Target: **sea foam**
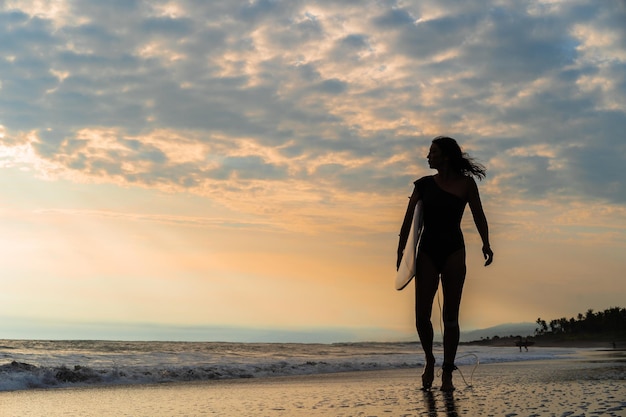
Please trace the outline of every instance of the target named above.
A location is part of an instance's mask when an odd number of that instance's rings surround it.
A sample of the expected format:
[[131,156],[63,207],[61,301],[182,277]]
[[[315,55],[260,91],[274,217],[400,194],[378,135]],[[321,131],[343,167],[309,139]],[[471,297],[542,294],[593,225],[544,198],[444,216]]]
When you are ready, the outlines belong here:
[[[252,378],[417,367],[423,366],[423,356],[419,343],[349,343],[327,344],[271,343],[167,342],[81,341],[49,341],[3,340],[0,344],[0,391],[77,386],[95,386],[129,384],[146,384],[240,378]],[[582,349],[552,348],[532,348],[527,352],[521,352],[515,347],[459,346],[457,365],[463,365],[530,360],[553,359],[577,354]],[[436,356],[441,363],[441,346],[436,345]]]

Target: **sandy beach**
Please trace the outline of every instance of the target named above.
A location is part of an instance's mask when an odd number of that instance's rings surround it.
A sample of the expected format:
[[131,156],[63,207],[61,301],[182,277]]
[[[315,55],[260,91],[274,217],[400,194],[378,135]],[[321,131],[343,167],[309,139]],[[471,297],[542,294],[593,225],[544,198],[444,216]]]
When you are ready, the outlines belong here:
[[[626,416],[626,356],[624,352],[593,351],[579,358],[480,365],[474,372],[471,386],[467,386],[459,374],[455,374],[456,392],[445,394],[435,389],[427,393],[419,390],[419,369],[372,371],[303,376],[243,379],[206,382],[96,388],[32,390],[0,393],[0,415],[6,417],[48,416],[83,416],[90,417],[119,416],[146,417],[169,416],[465,416]],[[473,366],[465,366],[460,369],[469,384]]]

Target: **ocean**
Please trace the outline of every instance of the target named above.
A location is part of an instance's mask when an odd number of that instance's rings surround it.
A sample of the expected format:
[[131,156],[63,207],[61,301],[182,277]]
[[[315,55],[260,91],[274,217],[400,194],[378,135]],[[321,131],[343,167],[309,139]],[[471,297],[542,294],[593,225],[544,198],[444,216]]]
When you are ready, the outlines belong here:
[[[209,342],[174,342],[84,341],[0,340],[0,391],[10,391],[49,388],[150,384],[241,378],[260,378],[276,376],[305,375],[354,371],[410,368],[423,366],[423,357],[419,343],[347,343],[325,344],[297,343],[231,343]],[[458,365],[564,358],[579,353],[582,349],[564,348],[532,348],[527,352],[521,352],[515,347],[461,346],[457,356]],[[441,346],[437,345],[435,354],[440,363],[442,355]]]

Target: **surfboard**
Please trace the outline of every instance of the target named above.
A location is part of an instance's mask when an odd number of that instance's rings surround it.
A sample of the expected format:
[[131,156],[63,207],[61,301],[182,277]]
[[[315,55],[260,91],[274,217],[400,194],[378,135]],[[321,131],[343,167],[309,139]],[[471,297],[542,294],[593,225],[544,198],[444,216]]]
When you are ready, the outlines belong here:
[[413,219],[405,247],[403,253],[399,268],[398,268],[395,281],[395,288],[399,291],[405,288],[411,281],[415,275],[415,264],[417,252],[417,248],[423,227],[423,213],[421,200],[419,200],[416,205],[413,215]]

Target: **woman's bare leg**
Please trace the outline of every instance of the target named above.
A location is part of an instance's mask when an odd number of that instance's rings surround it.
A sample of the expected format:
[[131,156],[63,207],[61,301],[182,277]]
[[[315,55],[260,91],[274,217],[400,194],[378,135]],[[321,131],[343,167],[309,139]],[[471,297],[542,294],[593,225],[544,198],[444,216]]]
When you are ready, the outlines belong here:
[[416,276],[415,280],[416,302],[415,306],[416,314],[416,326],[420,341],[425,354],[425,368],[422,377],[423,388],[428,389],[431,385],[434,378],[434,372],[435,360],[433,352],[433,337],[434,335],[431,320],[433,302],[439,283],[439,273],[428,256],[422,253],[418,253],[416,264]]
[[[463,249],[450,254],[441,275],[443,295],[443,307],[442,318],[444,325],[444,333],[443,337],[444,351],[444,364],[454,364],[460,337],[459,316],[461,297],[466,274],[465,254],[465,250]],[[442,383],[441,390],[446,391],[455,390],[452,381],[452,370],[442,373]]]

